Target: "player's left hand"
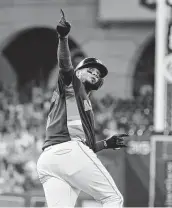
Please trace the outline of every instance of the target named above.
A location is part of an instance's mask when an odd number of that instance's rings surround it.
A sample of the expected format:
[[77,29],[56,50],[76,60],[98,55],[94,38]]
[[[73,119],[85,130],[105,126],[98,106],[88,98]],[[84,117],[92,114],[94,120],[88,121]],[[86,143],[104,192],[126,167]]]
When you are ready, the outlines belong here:
[[71,27],[70,23],[66,21],[65,15],[62,9],[61,10],[61,18],[58,24],[57,23],[56,32],[58,33],[59,37],[64,37],[68,35],[70,31]]
[[128,134],[117,134],[119,135],[114,135],[104,140],[105,142],[105,148],[110,149],[108,148],[114,149],[118,149],[122,148],[127,147],[127,145],[125,139],[125,138],[129,136]]

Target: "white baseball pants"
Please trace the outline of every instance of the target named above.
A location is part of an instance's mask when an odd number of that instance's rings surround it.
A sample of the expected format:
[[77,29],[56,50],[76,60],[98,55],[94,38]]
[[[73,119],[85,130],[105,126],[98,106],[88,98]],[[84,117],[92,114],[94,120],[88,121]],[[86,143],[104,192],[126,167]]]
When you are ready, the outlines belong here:
[[37,169],[40,180],[43,186],[44,191],[48,207],[74,207],[79,194],[81,190],[88,194],[92,196],[95,200],[103,205],[103,207],[110,207],[121,208],[123,205],[123,198],[116,185],[114,181],[95,153],[88,147],[81,142],[77,141],[71,141],[52,146],[46,148],[40,156],[37,163]]

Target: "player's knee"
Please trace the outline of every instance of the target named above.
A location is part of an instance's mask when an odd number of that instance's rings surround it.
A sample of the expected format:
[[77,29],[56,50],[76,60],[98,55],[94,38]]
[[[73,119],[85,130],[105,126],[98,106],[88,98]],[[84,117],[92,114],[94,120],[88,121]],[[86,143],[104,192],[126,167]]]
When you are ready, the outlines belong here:
[[108,197],[102,200],[103,207],[104,207],[108,206],[106,207],[113,206],[111,207],[115,206],[113,207],[119,207],[119,208],[123,207],[124,201],[124,200],[123,196],[119,193],[118,194],[114,193],[112,194]]
[[120,203],[122,207],[124,203],[124,199],[122,195],[120,197]]

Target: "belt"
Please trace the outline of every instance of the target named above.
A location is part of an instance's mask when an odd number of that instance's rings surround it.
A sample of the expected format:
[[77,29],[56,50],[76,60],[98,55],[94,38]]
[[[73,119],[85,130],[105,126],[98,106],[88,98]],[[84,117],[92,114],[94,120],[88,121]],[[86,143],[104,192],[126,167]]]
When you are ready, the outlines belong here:
[[[43,151],[47,150],[46,151],[50,149],[54,146],[57,145],[64,144],[66,142],[61,142],[63,143],[56,143],[48,146],[43,149]],[[82,142],[85,146],[87,144],[85,142],[81,140],[77,140],[78,142]],[[77,141],[75,140],[71,140],[70,142],[73,141]],[[69,142],[68,140],[67,142]]]
[[[59,145],[57,144],[54,144],[47,146],[44,148],[43,149],[44,152],[46,149],[46,151],[50,149],[55,145]],[[60,142],[60,144],[61,144],[61,143]]]

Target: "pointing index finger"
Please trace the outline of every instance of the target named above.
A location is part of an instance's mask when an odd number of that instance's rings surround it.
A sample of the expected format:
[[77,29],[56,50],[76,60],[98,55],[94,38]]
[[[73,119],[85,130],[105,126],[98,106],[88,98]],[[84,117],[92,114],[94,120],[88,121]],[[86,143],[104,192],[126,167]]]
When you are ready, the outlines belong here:
[[60,10],[63,18],[65,19],[65,15],[62,9]]

